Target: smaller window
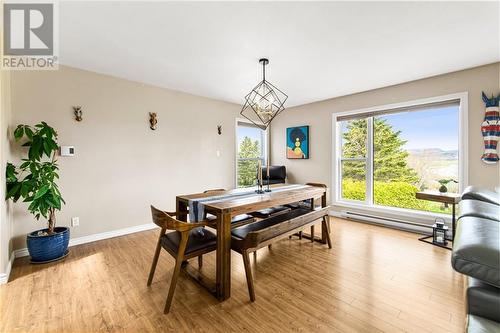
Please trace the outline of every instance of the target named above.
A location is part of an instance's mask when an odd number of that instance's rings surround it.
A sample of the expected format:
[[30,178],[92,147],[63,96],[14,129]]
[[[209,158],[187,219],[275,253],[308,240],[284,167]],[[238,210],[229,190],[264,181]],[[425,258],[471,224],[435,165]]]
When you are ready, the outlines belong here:
[[240,121],[237,121],[237,133],[236,137],[237,141],[236,171],[237,181],[237,187],[245,187],[254,186],[256,183],[257,168],[259,159],[264,166],[265,163],[266,149],[266,131],[252,124]]

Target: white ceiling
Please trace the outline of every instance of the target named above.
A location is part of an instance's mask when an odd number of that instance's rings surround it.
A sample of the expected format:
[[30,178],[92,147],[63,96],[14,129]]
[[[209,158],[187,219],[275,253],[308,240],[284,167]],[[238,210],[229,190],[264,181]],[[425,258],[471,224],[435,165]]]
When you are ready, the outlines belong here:
[[261,80],[260,57],[268,57],[270,61],[267,74],[268,80],[289,95],[288,107],[386,86],[499,61],[500,57],[499,2],[435,2],[416,3],[406,2],[325,2],[317,3],[295,2],[218,2],[62,2],[60,6],[60,63],[67,65],[194,94],[242,104],[244,96]]

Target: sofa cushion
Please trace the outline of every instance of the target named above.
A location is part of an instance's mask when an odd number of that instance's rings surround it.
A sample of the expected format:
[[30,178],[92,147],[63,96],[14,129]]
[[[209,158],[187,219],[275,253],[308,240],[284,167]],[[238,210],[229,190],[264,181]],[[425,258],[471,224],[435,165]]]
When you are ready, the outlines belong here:
[[492,286],[481,281],[480,280],[469,277],[468,282],[467,296],[468,312],[469,314],[483,317],[495,321],[500,322],[500,289]]
[[462,200],[471,199],[478,200],[491,203],[493,204],[500,205],[500,193],[497,192],[484,189],[474,186],[468,186],[464,191],[462,194]]
[[468,318],[467,333],[487,333],[500,332],[500,323],[493,321],[487,319],[479,316],[469,315]]
[[462,200],[459,204],[459,218],[470,216],[484,218],[497,221],[500,221],[500,206],[483,201],[467,199],[468,200]]
[[481,280],[496,287],[500,287],[500,223],[492,220],[475,217],[463,217],[458,222],[452,255],[452,266],[456,271]]

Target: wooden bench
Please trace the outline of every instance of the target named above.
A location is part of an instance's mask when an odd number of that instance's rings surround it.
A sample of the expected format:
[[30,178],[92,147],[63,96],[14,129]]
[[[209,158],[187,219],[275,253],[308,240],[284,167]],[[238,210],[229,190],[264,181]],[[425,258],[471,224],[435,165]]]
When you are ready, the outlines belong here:
[[236,228],[231,231],[231,249],[242,254],[246,275],[250,299],[252,302],[255,301],[255,295],[252,275],[250,265],[250,259],[249,254],[263,247],[270,245],[274,242],[294,234],[303,229],[316,223],[318,219],[322,219],[322,224],[323,232],[326,236],[328,247],[332,248],[329,229],[328,216],[329,207],[314,210],[303,208],[297,208],[285,213],[278,215]]

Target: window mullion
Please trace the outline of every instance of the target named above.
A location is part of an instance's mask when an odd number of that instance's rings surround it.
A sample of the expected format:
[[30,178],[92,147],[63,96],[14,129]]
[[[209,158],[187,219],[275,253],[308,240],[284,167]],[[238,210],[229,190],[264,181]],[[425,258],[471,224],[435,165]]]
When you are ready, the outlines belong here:
[[373,205],[373,183],[374,185],[373,178],[374,180],[373,173],[374,169],[373,156],[373,150],[374,142],[373,138],[374,134],[373,125],[373,117],[369,117],[367,120],[367,136],[366,145],[367,143],[366,152],[366,165],[365,163],[366,169],[366,204]]

